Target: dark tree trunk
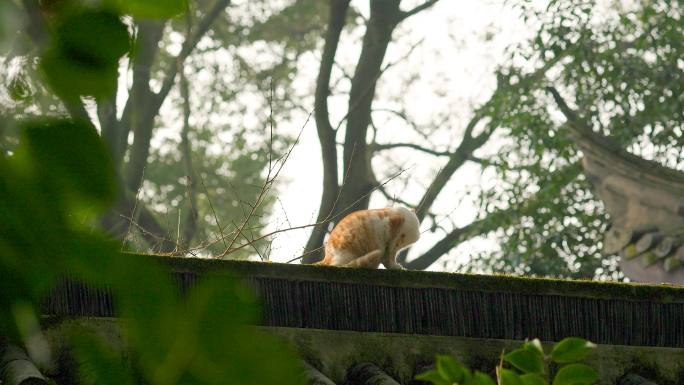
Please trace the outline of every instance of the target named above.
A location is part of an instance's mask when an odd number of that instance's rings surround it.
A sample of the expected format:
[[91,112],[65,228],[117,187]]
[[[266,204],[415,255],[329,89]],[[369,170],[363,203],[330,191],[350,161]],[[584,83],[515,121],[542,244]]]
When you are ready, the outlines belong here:
[[343,157],[344,182],[341,188],[339,207],[343,215],[350,212],[368,208],[371,192],[374,186],[374,182],[366,138],[371,118],[371,108],[377,83],[381,74],[382,64],[388,46],[392,38],[392,33],[401,18],[398,0],[377,0],[371,2],[371,13],[358,62],[353,76],[349,99]]
[[130,157],[124,173],[126,187],[131,191],[137,191],[142,181],[149,151],[150,142],[152,135],[156,111],[152,108],[154,104],[154,94],[149,87],[149,83],[151,76],[151,66],[158,50],[158,44],[163,32],[164,22],[154,21],[143,21],[139,25],[138,37],[136,41],[135,54],[133,66],[133,86],[131,90],[131,126],[134,136],[130,152]]
[[382,63],[394,29],[403,16],[399,8],[400,0],[376,0],[371,2],[371,14],[363,41],[362,50],[353,76],[348,105],[346,131],[343,152],[343,185],[339,185],[335,132],[329,121],[327,106],[329,91],[330,74],[349,2],[348,0],[332,1],[330,19],[323,56],[316,89],[316,120],[319,138],[321,143],[324,171],[324,188],[317,223],[307,243],[304,263],[316,262],[322,258],[320,250],[329,224],[352,211],[368,208],[369,201],[375,178],[372,173],[366,138],[371,116],[371,108],[377,82],[382,72]]
[[329,89],[330,77],[341,32],[343,28],[350,0],[332,0],[330,8],[329,19],[321,65],[317,80],[315,96],[315,118],[319,140],[321,145],[321,150],[323,165],[323,190],[317,220],[318,225],[314,227],[305,248],[304,263],[311,263],[320,260],[322,253],[317,250],[323,242],[329,221],[335,208],[335,203],[338,191],[337,152],[335,139],[336,133],[329,120],[327,100],[330,93]]

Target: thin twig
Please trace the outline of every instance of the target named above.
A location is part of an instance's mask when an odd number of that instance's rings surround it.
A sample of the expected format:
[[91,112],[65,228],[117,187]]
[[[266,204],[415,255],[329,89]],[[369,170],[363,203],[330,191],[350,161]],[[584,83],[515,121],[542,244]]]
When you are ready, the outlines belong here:
[[409,148],[429,154],[437,156],[452,156],[452,153],[448,151],[440,151],[434,150],[412,143],[387,143],[383,144],[373,143],[371,147],[371,151],[379,151],[397,148]]
[[270,87],[269,106],[270,110],[269,119],[270,130],[269,151],[269,170],[273,169],[272,168],[273,145],[273,103],[274,91],[273,84],[273,80],[271,77]]
[[[139,195],[142,190],[142,185],[144,178],[145,171],[145,167],[143,167],[141,178],[139,185],[140,186],[136,192],[133,208],[131,212],[130,217],[131,218],[134,218],[135,211],[136,211],[139,199]],[[132,225],[133,221],[134,220],[130,219],[128,229],[121,246],[121,252],[122,250],[123,252],[126,241],[130,235]]]
[[[223,258],[233,250],[232,248],[235,243],[249,221],[263,202],[266,195],[284,167],[292,152],[298,143],[300,139],[304,129],[308,123],[314,111],[311,111],[308,116],[304,124],[303,124],[295,141],[282,160],[279,164],[278,168],[272,177],[271,174],[273,170],[269,168],[266,180],[262,186],[255,202],[252,206],[249,214],[242,223],[237,232],[225,250],[218,258]],[[260,236],[257,240],[265,238]]]
[[[237,229],[236,230],[226,233],[225,236],[218,236],[214,239],[203,244],[182,250],[179,252],[197,252],[208,248],[224,240],[229,236],[236,233]],[[260,224],[253,226],[244,229],[250,231],[262,229],[268,225]]]
[[408,11],[403,11],[401,14],[400,20],[404,21],[403,20],[416,14],[432,6],[440,0],[429,0],[419,5]]
[[157,239],[159,241],[164,241],[173,242],[173,240],[158,235],[150,232],[144,228],[139,224],[132,219],[132,218],[122,214],[119,214],[120,217],[128,221],[129,222],[129,226],[134,226],[142,233],[150,236]]
[[284,206],[280,198],[281,197],[276,197],[276,199],[280,205],[286,220],[288,226],[292,226],[286,211]]
[[176,244],[174,248],[174,252],[177,252],[178,250],[179,243],[178,243],[180,240],[180,231],[181,215],[182,209],[179,207],[178,211],[177,226],[177,233]]
[[361,94],[357,100],[352,104],[346,113],[336,126],[334,131],[338,131],[341,126],[348,118],[358,107],[363,99],[373,88],[382,75],[389,69],[395,65],[407,59],[417,46],[421,44],[424,40],[424,38],[415,43],[414,43],[404,55],[395,61],[389,63],[380,69],[375,77],[363,90]]
[[388,201],[402,204],[403,205],[410,208],[415,208],[415,206],[399,198],[388,193],[386,189],[382,187],[378,188],[378,189],[381,193]]
[[201,183],[204,189],[209,205],[214,217],[217,226],[221,235],[221,239],[223,240],[224,246],[228,247],[225,244],[225,237],[223,233],[223,229],[220,224],[219,221],[218,217],[214,208],[207,188],[204,182],[203,175],[202,177],[201,173],[197,173],[197,174],[200,178]]
[[[347,209],[353,207],[360,201],[364,199],[381,186],[383,186],[395,179],[408,170],[409,169],[404,169],[392,176],[378,186],[373,187],[369,192],[363,195],[336,214],[326,220],[311,224],[302,225],[283,229],[279,229],[255,238],[252,242],[256,242],[268,237],[288,231],[303,229],[324,224],[331,220],[336,218],[345,213]],[[249,244],[242,244],[240,246],[226,250],[220,257],[224,257],[224,256],[239,250],[245,247],[249,246]]]
[[[255,244],[254,238],[253,237],[251,241],[244,233],[241,233],[242,237],[250,244],[259,257],[261,261],[265,261],[261,253],[258,249]],[[236,223],[232,221],[233,226],[237,229],[238,227]]]
[[[421,207],[425,202],[425,198],[427,197],[430,192],[430,191],[433,186],[433,184],[431,183],[426,191],[423,195],[423,197],[419,203],[416,207],[416,211],[419,211]],[[440,167],[439,171],[438,169],[437,175],[439,175],[442,171],[444,167]]]
[[290,260],[284,263],[290,263],[301,259],[305,256],[311,254],[320,250],[325,247],[323,245],[304,253],[301,255]]

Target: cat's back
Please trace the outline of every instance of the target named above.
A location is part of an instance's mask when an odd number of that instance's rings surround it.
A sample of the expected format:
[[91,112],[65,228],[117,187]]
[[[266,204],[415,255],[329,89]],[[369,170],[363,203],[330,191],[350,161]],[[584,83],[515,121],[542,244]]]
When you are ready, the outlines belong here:
[[390,213],[390,209],[385,208],[383,209],[373,209],[356,211],[343,218],[333,229],[326,244],[326,260],[340,254],[359,257],[369,252],[383,247],[387,237]]

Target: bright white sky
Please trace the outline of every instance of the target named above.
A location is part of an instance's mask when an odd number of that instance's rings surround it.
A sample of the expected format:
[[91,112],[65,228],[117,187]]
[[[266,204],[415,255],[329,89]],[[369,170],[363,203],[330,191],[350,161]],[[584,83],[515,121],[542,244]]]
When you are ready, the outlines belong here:
[[[462,131],[474,107],[487,98],[495,85],[494,68],[504,60],[504,49],[514,43],[523,41],[533,32],[520,20],[518,11],[504,1],[466,1],[442,0],[433,7],[404,22],[397,31],[388,51],[385,63],[393,62],[406,54],[410,46],[422,40],[422,44],[408,58],[384,74],[377,91],[374,108],[385,107],[394,108],[401,102],[418,123],[428,124],[438,116],[448,116],[447,123],[437,131],[431,144],[445,150],[458,145]],[[320,151],[313,118],[304,130],[300,143],[294,150],[283,172],[279,204],[276,203],[272,228],[282,228],[315,222],[321,192],[322,174]],[[458,226],[468,224],[477,215],[477,208],[468,193],[494,187],[495,182],[490,174],[481,175],[479,167],[471,164],[458,172],[433,207],[433,211],[445,216],[443,224],[449,229],[452,223]],[[390,158],[378,159],[379,164],[387,167],[387,162],[410,168],[407,173],[410,177],[405,189],[402,181],[394,180],[387,185],[389,192],[411,202],[418,202],[428,183],[446,160],[403,149],[389,153]],[[283,262],[300,255],[309,233],[308,229],[280,233],[273,241],[272,261]],[[420,141],[419,137],[399,120],[386,120],[379,142]],[[341,65],[351,70],[360,50],[360,39],[344,35],[337,58]],[[451,252],[449,260],[465,261],[472,252],[492,249],[496,245],[491,241],[480,239],[462,244]],[[303,91],[312,94],[318,64],[316,56],[303,59],[299,85]],[[445,234],[439,231],[435,234],[425,233],[411,251],[411,256],[417,256]],[[346,98],[331,98],[330,106],[333,125],[346,113]],[[421,77],[407,92],[401,90],[400,80],[408,72],[419,72]],[[297,133],[305,119],[304,115],[287,126],[281,124],[277,129]],[[371,202],[371,207],[386,207],[387,201],[377,192]],[[351,2],[367,16],[368,0]],[[453,264],[444,265],[438,262],[432,266],[433,270],[449,269]],[[404,1],[403,9],[419,2]],[[382,115],[378,115],[378,124],[382,124]],[[486,151],[495,151],[491,145]],[[344,137],[340,131],[338,140]]]

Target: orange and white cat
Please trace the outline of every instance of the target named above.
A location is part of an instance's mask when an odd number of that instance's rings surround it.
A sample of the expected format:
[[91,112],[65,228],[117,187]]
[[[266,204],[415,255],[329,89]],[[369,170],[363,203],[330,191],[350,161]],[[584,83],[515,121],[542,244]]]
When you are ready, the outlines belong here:
[[402,207],[365,210],[353,212],[339,221],[332,231],[325,245],[325,258],[317,264],[323,265],[353,267],[377,268],[381,263],[388,269],[404,269],[395,259],[398,252],[416,242],[420,235],[418,218],[412,210]]

